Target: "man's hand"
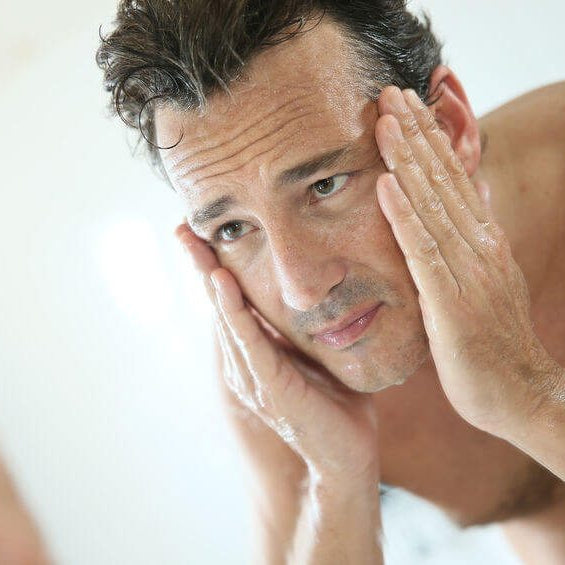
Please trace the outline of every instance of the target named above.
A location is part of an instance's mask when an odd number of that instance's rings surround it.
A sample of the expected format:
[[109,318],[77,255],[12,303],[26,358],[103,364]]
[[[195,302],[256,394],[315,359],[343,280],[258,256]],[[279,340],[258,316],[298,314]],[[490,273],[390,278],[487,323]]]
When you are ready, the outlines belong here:
[[373,404],[369,396],[351,391],[340,384],[322,368],[302,356],[287,344],[282,344],[265,330],[257,313],[252,310],[245,301],[235,278],[228,270],[221,268],[212,249],[196,236],[185,223],[177,229],[177,233],[205,280],[210,297],[215,307],[217,332],[224,359],[224,375],[227,384],[243,405],[257,415],[299,454],[310,468],[323,475],[377,479],[377,430]]
[[535,334],[531,320],[529,293],[523,273],[512,256],[510,245],[502,229],[495,221],[488,202],[488,186],[474,187],[450,143],[448,136],[441,131],[433,115],[413,91],[387,87],[382,93],[378,103],[380,117],[376,126],[376,138],[383,159],[390,172],[381,176],[377,184],[378,200],[391,226],[417,288],[430,348],[443,389],[454,408],[470,423],[492,433],[516,425],[517,417],[526,421],[562,375]]
[[[275,335],[257,313],[246,303],[235,277],[220,265],[212,249],[195,235],[185,223],[175,231],[203,278],[210,298],[215,308],[217,336],[222,352],[225,383],[243,406],[270,428],[303,460],[308,472],[308,496],[301,511],[297,533],[293,547],[286,549],[297,563],[326,563],[337,549],[352,563],[381,563],[377,533],[380,528],[380,511],[377,488],[379,479],[376,416],[371,396],[348,390],[324,369],[303,356],[286,341]],[[276,448],[277,456],[281,460],[281,449]]]

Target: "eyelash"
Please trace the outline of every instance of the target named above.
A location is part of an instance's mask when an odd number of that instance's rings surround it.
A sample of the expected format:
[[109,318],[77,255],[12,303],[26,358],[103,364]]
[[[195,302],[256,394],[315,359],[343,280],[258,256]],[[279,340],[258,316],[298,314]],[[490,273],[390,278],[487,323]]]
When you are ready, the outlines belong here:
[[315,186],[326,181],[331,181],[337,179],[341,177],[345,177],[345,181],[342,186],[337,189],[329,194],[322,196],[318,194],[317,202],[328,199],[334,195],[343,191],[347,187],[352,176],[352,173],[341,173],[321,180],[314,183],[308,187],[313,194],[315,190]]
[[[326,181],[330,181],[342,177],[346,177],[344,184],[336,190],[325,196],[318,196],[318,199],[313,202],[313,205],[330,198],[336,194],[343,192],[348,186],[351,179],[356,173],[351,172],[349,173],[343,173],[334,175],[317,181],[309,186],[309,191],[313,193],[315,186]],[[236,220],[222,224],[214,233],[212,239],[213,243],[232,243],[241,238],[238,238],[231,240],[223,238],[221,234],[224,229],[231,226],[238,226],[244,223],[241,221]]]

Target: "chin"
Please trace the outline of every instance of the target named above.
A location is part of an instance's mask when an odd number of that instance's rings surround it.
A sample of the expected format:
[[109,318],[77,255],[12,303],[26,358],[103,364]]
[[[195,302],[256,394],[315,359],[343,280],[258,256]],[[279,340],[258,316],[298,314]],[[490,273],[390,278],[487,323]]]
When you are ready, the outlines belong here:
[[364,393],[375,393],[392,386],[402,385],[418,371],[430,358],[429,341],[422,326],[422,331],[414,334],[409,338],[401,342],[396,340],[394,348],[387,348],[391,341],[375,340],[368,340],[364,343],[356,344],[344,355],[345,359],[340,363],[336,362],[325,364],[329,371],[343,384],[351,390]]

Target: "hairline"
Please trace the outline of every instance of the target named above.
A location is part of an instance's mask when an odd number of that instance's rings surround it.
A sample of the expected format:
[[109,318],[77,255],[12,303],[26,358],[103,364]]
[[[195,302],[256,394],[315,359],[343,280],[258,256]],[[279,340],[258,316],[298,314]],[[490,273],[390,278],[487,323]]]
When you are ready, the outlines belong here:
[[[375,101],[386,84],[379,83],[371,84],[366,75],[366,70],[360,65],[364,62],[370,63],[368,56],[363,53],[364,45],[343,23],[335,19],[332,15],[320,10],[314,10],[308,17],[302,28],[294,34],[290,28],[281,33],[283,38],[275,44],[265,46],[252,56],[238,77],[225,85],[225,89],[219,84],[205,96],[203,105],[190,105],[184,102],[181,97],[164,97],[158,100],[152,109],[154,130],[156,131],[156,110],[160,108],[181,112],[187,112],[203,117],[210,107],[210,101],[218,95],[233,98],[233,93],[230,87],[249,82],[252,79],[248,70],[259,55],[290,41],[299,35],[310,32],[319,26],[323,21],[327,21],[336,26],[348,48],[346,58],[348,65],[352,71],[352,78],[359,88],[359,92],[370,101]],[[161,150],[172,149],[182,141],[183,133],[174,145],[166,148],[154,148],[159,158],[159,167],[167,183],[176,191],[168,175],[161,156]],[[312,20],[315,24],[311,27],[306,27]]]

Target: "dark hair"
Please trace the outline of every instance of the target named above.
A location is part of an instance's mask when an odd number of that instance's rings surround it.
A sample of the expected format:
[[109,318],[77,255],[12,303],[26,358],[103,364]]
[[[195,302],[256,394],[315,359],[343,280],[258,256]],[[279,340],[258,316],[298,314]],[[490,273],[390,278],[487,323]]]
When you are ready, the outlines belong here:
[[232,82],[244,76],[245,68],[254,55],[310,29],[308,24],[328,17],[340,27],[354,55],[355,67],[352,71],[361,79],[360,86],[370,98],[376,99],[384,86],[391,84],[403,88],[413,88],[428,104],[433,94],[428,91],[430,74],[441,62],[441,45],[431,31],[429,18],[425,14],[423,22],[407,11],[405,0],[120,0],[113,31],[103,37],[96,55],[97,64],[104,72],[104,87],[111,95],[110,109],[129,126],[140,131],[139,143],[146,140],[151,163],[164,173],[155,139],[154,116],[155,103],[173,105],[182,109],[204,109],[209,95],[219,91],[228,91]]

